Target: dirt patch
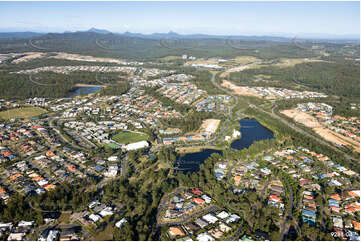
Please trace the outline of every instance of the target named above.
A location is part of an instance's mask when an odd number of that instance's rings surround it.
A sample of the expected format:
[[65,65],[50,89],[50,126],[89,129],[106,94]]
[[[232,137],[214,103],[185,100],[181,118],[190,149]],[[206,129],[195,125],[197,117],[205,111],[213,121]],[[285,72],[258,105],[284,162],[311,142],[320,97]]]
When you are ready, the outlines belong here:
[[215,133],[220,123],[220,120],[216,119],[205,119],[207,120],[203,120],[201,127],[201,129],[205,131],[205,132],[214,133]]
[[313,62],[324,62],[323,60],[313,59],[306,58],[296,59],[286,58],[282,58],[279,63],[273,64],[273,66],[284,67],[291,67],[296,65],[297,64]]
[[53,58],[58,59],[62,59],[79,61],[98,62],[104,62],[121,64],[123,61],[119,59],[107,58],[101,58],[97,57],[80,55],[76,54],[72,54],[60,52],[55,56],[53,56]]
[[247,96],[251,96],[261,98],[259,95],[251,91],[250,88],[246,87],[244,87],[238,86],[234,84],[229,81],[225,80],[223,80],[221,86],[231,89],[235,94],[240,95]]
[[345,145],[353,147],[353,149],[359,153],[360,153],[360,148],[358,143],[350,138],[346,137],[343,136],[337,133],[326,128],[321,127],[319,128],[314,128],[313,130],[322,137],[327,140],[340,145]]
[[248,64],[253,62],[262,61],[262,60],[252,56],[237,56],[234,61],[237,63],[242,65],[243,63],[243,65]]
[[33,59],[45,57],[43,56],[46,56],[46,53],[36,52],[28,52],[23,54],[26,54],[26,56],[20,58],[13,61],[13,63],[17,64],[21,62],[27,62]]
[[291,118],[297,122],[302,124],[310,128],[319,135],[326,140],[338,145],[349,146],[350,146],[356,151],[360,154],[360,150],[359,143],[352,139],[348,137],[343,136],[329,129],[324,126],[319,122],[318,122],[316,118],[308,114],[298,110],[292,109],[290,110],[285,110],[281,111],[281,113]]
[[240,72],[242,71],[250,68],[251,67],[246,65],[244,66],[240,66],[232,68],[229,69],[221,74],[220,75],[221,78],[223,78],[230,74],[230,73],[235,72]]
[[317,120],[317,119],[310,115],[300,111],[298,110],[292,109],[290,110],[285,110],[281,112],[283,114],[293,119],[297,122],[302,124],[306,126],[306,127],[313,128],[321,127],[321,125]]

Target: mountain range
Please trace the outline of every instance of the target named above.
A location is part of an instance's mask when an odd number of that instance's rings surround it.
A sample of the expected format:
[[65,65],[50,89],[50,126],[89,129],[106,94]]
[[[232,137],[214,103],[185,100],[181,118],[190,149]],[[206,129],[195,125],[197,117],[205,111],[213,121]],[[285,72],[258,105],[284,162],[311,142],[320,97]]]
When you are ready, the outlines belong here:
[[[197,34],[179,34],[170,30],[168,33],[159,33],[147,34],[127,32],[121,33],[115,33],[104,29],[90,28],[89,30],[83,31],[77,31],[73,32],[69,31],[65,31],[64,33],[75,33],[88,32],[107,35],[111,34],[128,37],[133,37],[149,39],[214,39],[218,39],[251,40],[261,40],[281,42],[287,42],[291,41],[294,37],[285,37],[273,35],[254,35],[250,36],[242,35],[219,35]],[[305,34],[307,33],[299,35],[301,36],[296,39],[303,40],[335,40],[339,41],[346,40],[354,42],[355,41],[359,42],[359,36],[353,35],[341,35],[319,34]],[[29,38],[38,37],[49,33],[31,32],[0,32],[0,38]]]

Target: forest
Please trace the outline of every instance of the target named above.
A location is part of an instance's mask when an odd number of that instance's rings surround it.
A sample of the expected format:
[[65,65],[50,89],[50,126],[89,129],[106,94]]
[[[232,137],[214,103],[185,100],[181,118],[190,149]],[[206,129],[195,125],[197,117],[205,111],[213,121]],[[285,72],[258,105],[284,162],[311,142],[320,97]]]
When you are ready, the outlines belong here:
[[236,39],[218,38],[209,37],[199,38],[173,39],[158,37],[160,38],[145,38],[133,36],[128,36],[112,34],[101,34],[90,32],[76,32],[59,34],[51,33],[31,38],[19,39],[0,39],[0,53],[23,52],[29,51],[52,52],[66,52],[104,57],[125,58],[131,60],[154,60],[162,57],[186,54],[201,57],[209,57],[220,56],[224,58],[230,58],[242,55],[253,56],[265,59],[271,59],[279,57],[315,57],[318,53],[311,50],[306,50],[296,45],[292,42],[282,41]]
[[33,75],[15,74],[3,73],[0,77],[0,97],[11,99],[21,99],[33,97],[59,98],[68,96],[71,92],[75,90],[75,84],[86,84],[101,85],[108,84],[113,85],[112,87],[104,88],[102,92],[105,95],[114,95],[118,93],[122,94],[129,89],[129,84],[121,79],[121,73],[102,73],[101,82],[95,72],[78,72],[72,72],[68,74],[61,74],[50,72],[41,72]]
[[[293,67],[289,67],[285,68],[268,66],[268,67],[250,69],[240,72],[235,72],[230,75],[230,80],[241,85],[268,86],[297,89],[298,85],[302,85],[298,89],[307,90],[307,89],[325,93],[329,95],[336,95],[338,96],[359,99],[360,95],[360,65],[343,62],[311,62],[307,63],[298,64]],[[254,81],[258,75],[270,76],[270,79],[266,81],[256,82]]]

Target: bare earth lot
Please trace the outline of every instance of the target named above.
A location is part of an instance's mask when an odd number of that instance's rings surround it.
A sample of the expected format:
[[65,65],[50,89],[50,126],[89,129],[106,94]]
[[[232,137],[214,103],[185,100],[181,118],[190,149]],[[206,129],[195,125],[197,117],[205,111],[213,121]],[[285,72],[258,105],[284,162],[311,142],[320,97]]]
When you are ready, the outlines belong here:
[[223,80],[221,86],[231,89],[235,94],[240,95],[247,96],[251,96],[261,98],[260,96],[250,91],[249,88],[245,87],[238,86],[234,84],[233,83],[226,80]]
[[244,66],[240,66],[232,68],[229,69],[221,74],[220,75],[221,78],[223,78],[227,76],[229,74],[233,72],[240,72],[242,71],[250,68],[250,66],[246,65]]
[[26,54],[26,56],[20,58],[13,61],[13,63],[17,64],[21,62],[25,62],[29,61],[33,59],[44,57],[46,54],[47,53],[35,52],[28,52],[23,54]]
[[355,141],[348,137],[343,136],[325,127],[312,116],[306,113],[293,109],[289,109],[291,110],[285,110],[281,111],[281,113],[291,118],[297,122],[302,124],[310,128],[323,138],[328,141],[329,141],[338,145],[351,146],[352,146],[354,150],[360,153],[360,149],[359,144]]
[[120,64],[122,60],[110,58],[100,58],[91,56],[87,56],[75,54],[72,54],[60,52],[61,53],[57,53],[57,55],[52,58],[60,59],[73,60],[81,61],[100,62],[104,62],[115,63]]
[[308,114],[295,109],[291,109],[289,110],[285,110],[281,112],[283,114],[295,120],[295,121],[304,125],[307,127],[312,128],[316,128],[321,126],[319,122],[312,116]]
[[203,120],[201,127],[201,130],[205,130],[206,132],[215,133],[220,123],[220,120],[216,119],[205,119],[207,120]]

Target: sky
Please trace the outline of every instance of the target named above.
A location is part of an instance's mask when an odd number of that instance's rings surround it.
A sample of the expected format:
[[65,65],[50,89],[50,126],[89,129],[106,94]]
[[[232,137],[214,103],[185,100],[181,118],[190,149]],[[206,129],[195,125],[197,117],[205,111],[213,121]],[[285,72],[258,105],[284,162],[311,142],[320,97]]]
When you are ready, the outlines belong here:
[[302,34],[358,35],[360,35],[360,2],[355,2],[0,2],[0,32],[28,31],[47,32],[57,32],[87,30],[93,27],[120,33],[127,31],[146,34],[172,31],[182,34],[192,34],[196,33],[226,35],[265,35],[270,34],[282,36]]

